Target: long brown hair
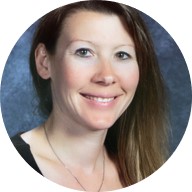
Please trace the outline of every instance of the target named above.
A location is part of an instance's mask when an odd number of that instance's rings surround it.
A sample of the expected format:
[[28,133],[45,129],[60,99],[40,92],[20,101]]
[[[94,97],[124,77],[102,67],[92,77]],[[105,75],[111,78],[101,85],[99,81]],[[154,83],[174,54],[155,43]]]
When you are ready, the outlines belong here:
[[139,13],[139,11],[129,6],[109,1],[100,1],[92,0],[73,3],[59,8],[50,12],[40,19],[38,27],[34,37],[30,55],[30,67],[34,83],[39,100],[39,107],[44,114],[49,115],[52,110],[52,102],[50,80],[43,80],[38,74],[36,69],[34,53],[36,48],[39,43],[44,43],[49,54],[54,54],[58,38],[65,19],[75,12],[81,10],[89,10],[109,14],[114,14],[123,18],[130,34],[135,44],[135,48],[139,69],[140,78],[134,98],[130,105],[117,121],[108,131],[105,142],[106,149],[110,157],[116,165],[122,185],[125,187],[135,183],[147,177],[159,168],[165,161],[167,157],[167,126],[166,101],[163,80],[158,65],[156,56],[154,51],[153,44],[146,27]]

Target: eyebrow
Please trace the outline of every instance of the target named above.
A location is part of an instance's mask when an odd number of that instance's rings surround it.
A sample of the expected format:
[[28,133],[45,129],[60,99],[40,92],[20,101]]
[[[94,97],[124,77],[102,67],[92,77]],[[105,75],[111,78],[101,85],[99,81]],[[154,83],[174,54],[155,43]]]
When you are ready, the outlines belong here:
[[84,42],[89,43],[95,45],[97,45],[95,43],[88,40],[77,39],[73,39],[71,40],[67,43],[67,47],[68,46],[73,43],[76,42]]
[[[95,46],[98,46],[97,43],[87,40],[81,39],[72,39],[72,41],[71,39],[67,45],[68,46],[73,43],[76,42],[80,41],[81,42],[85,42],[91,44]],[[134,44],[121,44],[117,46],[116,45],[115,49],[119,47],[129,46],[130,47],[135,48]]]
[[115,47],[115,48],[127,46],[126,47],[128,46],[134,48],[135,48],[134,44],[121,44]]

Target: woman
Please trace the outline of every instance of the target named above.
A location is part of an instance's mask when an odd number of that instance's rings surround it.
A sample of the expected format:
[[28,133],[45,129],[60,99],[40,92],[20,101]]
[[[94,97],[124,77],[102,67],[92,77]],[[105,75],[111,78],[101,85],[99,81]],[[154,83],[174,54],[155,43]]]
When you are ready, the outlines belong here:
[[30,56],[30,67],[39,100],[39,106],[44,115],[48,115],[47,122],[27,132],[14,136],[12,140],[17,149],[24,158],[34,169],[47,178],[65,187],[87,191],[109,191],[129,186],[147,177],[160,167],[165,161],[167,157],[166,146],[167,148],[166,131],[167,124],[165,96],[163,84],[152,43],[145,26],[137,11],[129,6],[107,1],[84,1],[67,5],[52,11],[41,19],[34,38]]

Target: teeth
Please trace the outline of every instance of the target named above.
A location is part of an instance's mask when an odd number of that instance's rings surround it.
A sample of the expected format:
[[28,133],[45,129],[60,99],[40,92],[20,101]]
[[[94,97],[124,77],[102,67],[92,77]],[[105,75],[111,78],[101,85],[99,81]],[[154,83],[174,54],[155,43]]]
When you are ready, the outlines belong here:
[[110,98],[106,98],[96,97],[90,96],[86,96],[88,99],[93,100],[97,102],[108,103],[106,102],[111,102],[113,99],[114,101],[114,97]]

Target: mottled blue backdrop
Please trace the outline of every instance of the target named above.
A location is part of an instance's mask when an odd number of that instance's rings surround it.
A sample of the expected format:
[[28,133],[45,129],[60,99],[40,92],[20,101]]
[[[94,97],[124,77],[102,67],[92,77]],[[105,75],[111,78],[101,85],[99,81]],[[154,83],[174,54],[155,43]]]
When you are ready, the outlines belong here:
[[[8,58],[3,74],[1,85],[1,106],[3,118],[8,134],[10,137],[21,131],[29,130],[40,124],[45,119],[36,112],[35,100],[35,96],[29,71],[29,64],[28,59],[32,38],[37,22],[33,23],[19,39],[13,48]],[[170,119],[172,132],[172,136],[170,138],[171,148],[171,152],[174,151],[181,140],[187,126],[191,108],[191,86],[189,74],[186,63],[180,50],[173,39],[166,31],[166,30],[150,17],[142,13],[142,16],[148,26],[152,36],[158,58],[161,71],[166,82],[169,97],[170,115]]]

